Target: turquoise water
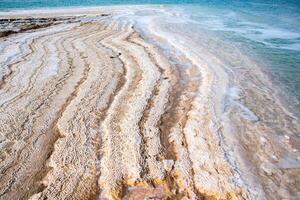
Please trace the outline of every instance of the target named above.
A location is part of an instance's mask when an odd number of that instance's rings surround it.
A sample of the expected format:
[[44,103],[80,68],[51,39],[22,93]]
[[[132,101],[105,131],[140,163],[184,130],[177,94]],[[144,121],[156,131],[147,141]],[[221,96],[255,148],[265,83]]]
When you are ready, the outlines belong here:
[[126,0],[112,0],[108,1],[102,0],[24,0],[0,0],[0,11],[6,11],[18,9],[50,8],[57,7],[80,6],[110,5],[133,4],[170,4],[170,7],[176,8],[187,21],[183,22],[192,21],[194,26],[196,24],[203,29],[215,33],[222,37],[226,40],[243,49],[256,58],[262,61],[265,68],[270,71],[274,79],[282,88],[283,94],[289,96],[293,103],[300,107],[300,67],[300,0],[215,0],[211,1],[199,0]]
[[236,1],[235,3],[223,4],[208,4],[196,6],[181,6],[184,13],[187,13],[188,17],[196,22],[204,29],[211,31],[220,35],[226,40],[233,43],[242,49],[254,58],[258,60],[267,71],[271,73],[271,76],[274,82],[281,87],[282,94],[288,97],[289,102],[300,109],[300,93],[300,1]]
[[[0,3],[0,10],[19,9],[43,8],[46,7],[55,7],[76,6],[86,6],[107,5],[122,5],[127,4],[125,5],[140,4],[183,4],[198,3],[201,1],[194,0],[139,0],[51,0],[17,0],[1,0]],[[204,3],[207,1],[202,1]]]

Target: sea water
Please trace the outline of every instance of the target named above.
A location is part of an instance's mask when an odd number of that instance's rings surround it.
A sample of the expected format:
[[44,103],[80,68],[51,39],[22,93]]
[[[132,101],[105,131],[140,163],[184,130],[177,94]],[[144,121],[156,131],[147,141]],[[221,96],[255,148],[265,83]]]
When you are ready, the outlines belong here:
[[[148,23],[151,17],[161,16],[161,20],[167,20],[169,24],[173,23],[185,29],[187,33],[194,34],[194,39],[201,32],[226,42],[242,50],[247,53],[249,57],[258,61],[263,69],[272,77],[273,81],[281,90],[281,95],[288,99],[288,103],[300,110],[300,14],[300,0],[214,0],[210,1],[206,0],[126,0],[54,0],[0,0],[0,11],[4,12],[14,10],[25,9],[48,8],[75,6],[79,7],[103,5],[154,4],[163,5],[164,9],[155,11],[151,10],[146,10],[136,11],[127,15],[135,15],[139,20],[140,25],[143,23]],[[210,44],[206,44],[208,49],[213,48],[218,49]],[[230,48],[227,49],[223,47],[223,51],[230,51]]]

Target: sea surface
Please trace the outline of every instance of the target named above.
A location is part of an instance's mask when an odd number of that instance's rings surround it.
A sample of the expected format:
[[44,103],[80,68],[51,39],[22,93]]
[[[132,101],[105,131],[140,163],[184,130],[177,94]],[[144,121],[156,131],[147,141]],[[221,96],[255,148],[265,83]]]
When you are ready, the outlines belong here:
[[[51,0],[0,0],[0,11],[5,12],[15,10],[48,8],[67,7],[71,6],[75,7],[107,5],[135,5],[156,4],[163,5],[164,9],[157,12],[144,10],[140,12],[128,13],[122,17],[137,16],[141,25],[144,16],[144,24],[148,20],[157,15],[168,21],[181,27],[189,34],[194,34],[195,39],[200,32],[216,37],[223,42],[239,48],[258,63],[270,76],[275,86],[280,88],[280,94],[287,102],[290,106],[300,110],[300,14],[300,0],[214,0],[210,1],[206,0],[125,0]],[[208,48],[219,50],[217,46],[211,46],[208,43]],[[223,47],[222,51],[231,51]]]

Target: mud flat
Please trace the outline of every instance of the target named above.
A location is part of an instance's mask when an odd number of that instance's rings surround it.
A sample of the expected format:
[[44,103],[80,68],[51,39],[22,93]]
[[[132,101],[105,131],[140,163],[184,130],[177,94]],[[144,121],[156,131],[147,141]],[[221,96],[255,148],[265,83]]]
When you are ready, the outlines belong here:
[[[254,63],[243,57],[244,63],[229,69],[212,53],[205,50],[205,45],[189,49],[154,31],[146,35],[129,20],[113,18],[125,10],[117,7],[110,10],[105,9],[70,11],[55,13],[49,11],[41,12],[38,17],[28,11],[17,14],[1,14],[1,31],[16,30],[0,38],[0,172],[0,199],[271,199],[300,199],[299,121],[286,111],[275,95],[270,82]],[[21,29],[28,24],[33,24],[31,28]],[[173,50],[166,52],[165,46]]]

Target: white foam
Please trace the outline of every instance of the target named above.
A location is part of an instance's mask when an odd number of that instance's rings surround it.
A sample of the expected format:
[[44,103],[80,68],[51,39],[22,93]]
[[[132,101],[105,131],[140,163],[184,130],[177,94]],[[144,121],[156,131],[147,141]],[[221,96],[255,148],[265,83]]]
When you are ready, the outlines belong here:
[[241,90],[237,87],[231,87],[228,89],[227,96],[228,94],[227,101],[227,105],[225,106],[233,106],[237,108],[241,112],[239,113],[241,117],[249,121],[254,122],[258,121],[259,119],[255,114],[254,112],[253,112],[241,102],[242,97],[241,92]]

